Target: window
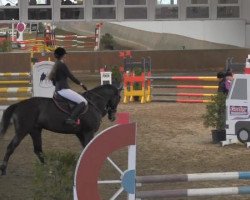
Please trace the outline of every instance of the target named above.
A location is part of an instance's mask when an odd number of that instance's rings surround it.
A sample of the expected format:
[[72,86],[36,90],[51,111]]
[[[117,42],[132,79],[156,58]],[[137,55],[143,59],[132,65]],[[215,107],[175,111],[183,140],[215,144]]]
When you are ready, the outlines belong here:
[[124,17],[124,19],[147,19],[147,1],[145,0],[125,0]]
[[247,100],[247,79],[236,79],[236,81],[232,92],[231,99],[240,100]]
[[18,0],[14,0],[8,1],[4,0],[6,1],[1,0],[3,1],[0,1],[0,6],[18,6]]
[[62,20],[66,20],[85,19],[84,14],[85,16],[85,11],[84,6],[85,0],[63,0],[61,1],[60,18]]
[[158,7],[157,9],[156,7],[156,11],[155,18],[158,19],[174,19],[178,18],[178,7]]
[[29,0],[29,5],[31,6],[35,6],[36,5],[38,6],[43,5],[51,5],[51,0]]
[[116,0],[93,0],[92,17],[94,19],[116,19]]
[[83,5],[85,2],[85,0],[76,0],[78,1],[74,0],[61,0],[61,5],[68,5],[66,6],[71,5],[73,6],[74,5]]
[[178,1],[176,0],[157,0],[157,2],[155,14],[155,18],[158,19],[174,19],[178,18]]
[[239,18],[240,16],[240,8],[239,1],[237,0],[218,0],[217,13],[217,18]]
[[191,4],[208,4],[208,0],[191,0]]
[[127,19],[147,19],[147,9],[146,7],[144,8],[125,8],[124,18]]
[[221,6],[217,8],[217,18],[239,18],[240,16],[240,10],[239,6]]
[[93,5],[115,5],[115,0],[94,0],[93,3]]
[[61,8],[61,9],[60,13],[61,17],[62,20],[69,19],[84,19],[84,8]]
[[178,1],[179,0],[157,0],[157,5],[177,5]]
[[146,0],[125,0],[125,5],[146,5]]
[[0,9],[0,20],[10,20],[14,19],[15,20],[19,20],[19,9],[17,8],[9,8],[7,9]]
[[93,19],[116,19],[116,8],[114,7],[109,7],[105,8],[93,8],[92,13],[93,17],[92,15]]
[[28,0],[29,4],[28,13],[28,20],[52,20],[52,9],[51,0]]
[[218,4],[238,4],[239,3],[238,0],[218,0]]
[[187,7],[187,14],[186,12],[187,18],[209,18],[209,7]]
[[31,20],[51,20],[52,18],[52,9],[50,8],[29,8],[28,11],[28,19]]
[[209,4],[208,6],[209,1],[207,0],[189,0],[189,4],[186,9],[186,17],[189,18],[205,18],[203,19],[209,18]]

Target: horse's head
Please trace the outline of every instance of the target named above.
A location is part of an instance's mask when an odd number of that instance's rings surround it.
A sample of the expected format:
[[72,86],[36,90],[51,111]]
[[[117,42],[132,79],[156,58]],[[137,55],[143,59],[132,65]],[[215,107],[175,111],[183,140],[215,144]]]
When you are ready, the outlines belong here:
[[114,121],[116,118],[117,107],[119,103],[121,98],[120,94],[122,87],[118,88],[112,85],[101,85],[103,86],[99,86],[85,93],[84,96],[90,101],[94,104],[95,104],[95,108],[97,108],[97,111],[100,111],[103,117],[107,114],[108,114],[108,118],[110,121]]
[[117,107],[119,103],[121,98],[120,94],[120,90],[118,88],[116,92],[115,90],[115,93],[113,97],[108,101],[106,109],[108,114],[108,118],[110,121],[114,121],[116,118]]

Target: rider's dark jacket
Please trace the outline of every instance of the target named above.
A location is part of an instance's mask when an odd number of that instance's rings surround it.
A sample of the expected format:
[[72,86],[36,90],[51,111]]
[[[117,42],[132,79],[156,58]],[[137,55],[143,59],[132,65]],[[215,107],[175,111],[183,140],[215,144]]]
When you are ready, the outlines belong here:
[[219,82],[218,87],[218,92],[222,92],[223,94],[227,95],[229,91],[228,90],[226,87],[226,83],[225,85],[226,79],[224,78]]
[[66,64],[59,60],[57,60],[54,65],[51,73],[50,78],[52,80],[53,84],[55,87],[55,91],[58,91],[62,89],[69,89],[69,84],[68,86],[67,78],[69,78],[74,82],[79,85],[80,85],[80,81],[76,78],[74,76],[69,70]]

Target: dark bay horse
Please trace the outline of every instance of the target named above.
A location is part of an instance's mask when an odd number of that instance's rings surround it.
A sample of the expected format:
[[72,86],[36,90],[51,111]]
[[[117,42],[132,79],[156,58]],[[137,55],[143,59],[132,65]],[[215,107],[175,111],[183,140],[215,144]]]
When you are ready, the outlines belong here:
[[59,109],[51,98],[33,97],[10,106],[4,111],[0,126],[0,135],[4,135],[6,132],[10,123],[11,118],[13,119],[15,134],[8,146],[4,158],[3,162],[0,168],[2,175],[6,175],[6,170],[9,158],[16,148],[28,133],[33,140],[34,152],[42,163],[44,162],[42,147],[41,135],[42,129],[44,129],[59,133],[68,134],[75,134],[80,141],[83,147],[85,147],[93,137],[100,127],[101,120],[107,113],[109,120],[114,121],[116,112],[120,99],[120,90],[111,85],[103,85],[105,86],[100,86],[83,94],[89,101],[89,104],[87,112],[79,116],[80,124],[78,127],[72,127],[63,123],[68,116],[69,115]]

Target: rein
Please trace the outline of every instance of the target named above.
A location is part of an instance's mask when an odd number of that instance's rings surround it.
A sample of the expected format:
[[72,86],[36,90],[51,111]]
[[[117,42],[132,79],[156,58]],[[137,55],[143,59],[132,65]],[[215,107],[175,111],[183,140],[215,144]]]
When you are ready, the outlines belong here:
[[86,91],[96,96],[102,98],[100,99],[104,99],[102,96],[96,93],[91,91]]
[[101,111],[93,102],[93,100],[92,102],[89,98],[85,97],[86,99],[89,103],[91,105],[96,109],[98,113],[102,116],[102,112]]
[[[100,110],[90,99],[85,97],[90,104],[101,114],[102,117],[102,112]],[[104,100],[106,99],[104,97],[100,95],[95,92],[89,90],[86,92],[94,95],[95,95],[95,96],[100,98]],[[104,108],[107,112],[110,110],[112,110],[112,108],[106,108],[108,107]]]

